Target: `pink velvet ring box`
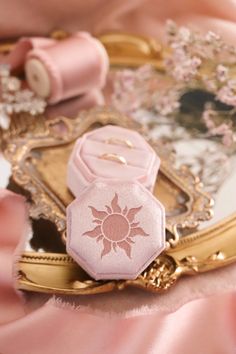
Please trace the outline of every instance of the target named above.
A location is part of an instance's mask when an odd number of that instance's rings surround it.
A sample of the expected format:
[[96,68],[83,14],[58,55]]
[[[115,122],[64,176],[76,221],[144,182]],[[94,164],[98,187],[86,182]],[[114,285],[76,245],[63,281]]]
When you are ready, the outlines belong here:
[[125,128],[109,125],[85,134],[77,140],[69,160],[67,174],[67,184],[72,193],[76,196],[80,196],[84,189],[94,182],[97,178],[101,178],[107,180],[113,179],[130,181],[134,180],[139,182],[152,192],[156,181],[157,174],[160,164],[160,159],[152,148],[139,133]]
[[97,180],[90,185],[84,192],[69,205],[67,209],[67,251],[78,264],[89,274],[96,280],[103,279],[134,279],[165,249],[165,212],[161,203],[140,183],[136,181],[117,181],[109,179],[107,181],[101,180]]

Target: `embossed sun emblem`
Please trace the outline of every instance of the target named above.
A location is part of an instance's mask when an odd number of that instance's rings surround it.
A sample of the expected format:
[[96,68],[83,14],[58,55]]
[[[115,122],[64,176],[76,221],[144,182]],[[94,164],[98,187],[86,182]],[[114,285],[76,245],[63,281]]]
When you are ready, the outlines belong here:
[[106,211],[100,211],[91,206],[89,206],[93,215],[95,219],[92,221],[98,225],[94,229],[83,233],[83,236],[88,236],[96,239],[97,242],[102,241],[103,243],[103,249],[101,254],[101,258],[105,255],[111,252],[112,248],[115,252],[118,247],[124,250],[127,256],[131,259],[131,254],[132,244],[135,243],[133,239],[136,236],[149,236],[139,225],[140,222],[134,222],[135,217],[138,212],[142,209],[142,206],[134,208],[128,209],[127,206],[122,210],[118,203],[118,196],[115,192],[115,195],[112,201],[110,206],[106,205]]

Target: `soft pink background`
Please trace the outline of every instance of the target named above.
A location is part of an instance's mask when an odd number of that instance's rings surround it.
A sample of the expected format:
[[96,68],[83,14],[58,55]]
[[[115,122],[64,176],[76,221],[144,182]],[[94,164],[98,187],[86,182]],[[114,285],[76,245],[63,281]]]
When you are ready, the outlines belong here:
[[82,30],[87,30],[96,34],[111,30],[122,30],[144,34],[153,35],[160,37],[163,33],[164,22],[169,18],[174,19],[179,23],[183,23],[189,25],[205,30],[212,29],[223,34],[229,41],[234,42],[236,23],[236,4],[235,0],[226,0],[222,1],[210,0],[131,0],[88,0],[84,1],[72,0],[43,0],[39,1],[35,0],[0,0],[0,7],[1,12],[0,25],[1,38],[12,37],[20,35],[43,35],[48,33],[53,30],[61,28],[71,31]]
[[[73,299],[76,303],[76,309],[64,301],[34,296],[23,305],[22,299],[14,292],[12,273],[13,252],[20,239],[25,233],[25,211],[22,199],[1,191],[0,196],[0,352],[4,354],[62,354],[66,353],[75,354],[151,354],[231,354],[236,353],[236,296],[234,290],[236,282],[235,265],[194,279],[186,278],[181,280],[174,290],[163,296],[147,294],[137,291]],[[76,0],[58,1],[0,0],[0,27],[1,39],[21,35],[41,35],[58,28],[70,30],[88,30],[94,33],[101,33],[107,30],[122,30],[162,37],[164,21],[168,18],[174,18],[177,22],[198,27],[202,30],[212,29],[222,34],[229,41],[234,42],[236,31],[236,2],[232,0],[221,1],[209,0],[159,0],[153,1],[138,0],[134,1],[120,0],[94,0],[80,1]]]

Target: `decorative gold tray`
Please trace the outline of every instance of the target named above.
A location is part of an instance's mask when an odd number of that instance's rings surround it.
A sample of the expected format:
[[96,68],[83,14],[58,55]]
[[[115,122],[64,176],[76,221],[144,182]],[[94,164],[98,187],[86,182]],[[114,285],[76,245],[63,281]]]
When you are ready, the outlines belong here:
[[[185,166],[178,170],[174,169],[174,155],[170,146],[151,142],[162,160],[160,175],[156,184],[155,193],[165,206],[167,213],[167,234],[170,248],[159,257],[134,281],[94,281],[65,253],[64,238],[64,233],[66,225],[65,214],[66,206],[74,199],[66,187],[66,164],[75,139],[83,133],[100,125],[109,124],[115,124],[139,130],[139,126],[131,122],[131,120],[108,108],[83,112],[75,119],[71,120],[63,117],[52,120],[45,120],[43,116],[35,120],[24,115],[13,118],[11,128],[8,132],[2,133],[2,145],[5,155],[12,165],[12,180],[11,187],[26,195],[30,204],[30,215],[33,221],[33,236],[26,246],[26,250],[23,254],[18,264],[18,288],[26,290],[70,294],[90,294],[110,291],[117,288],[122,289],[127,286],[136,286],[157,292],[168,289],[183,274],[193,275],[226,265],[236,260],[234,233],[236,228],[236,216],[229,217],[216,225],[203,231],[197,231],[198,221],[210,219],[211,215],[212,200],[207,194],[203,193],[199,179],[193,176]],[[112,34],[100,38],[107,48],[112,63],[116,65],[128,65],[137,66],[146,62],[152,62],[158,69],[162,69],[162,59],[165,54],[159,44],[142,37]],[[181,234],[189,233],[192,228],[191,234],[179,238]]]
[[[99,125],[114,124],[139,130],[139,126],[126,117],[110,109],[98,108],[90,111],[81,113],[76,119],[68,119],[63,117],[51,120],[40,117],[32,123],[31,117],[19,117],[12,122],[11,136],[2,136],[5,142],[4,151],[5,155],[12,164],[12,175],[15,183],[22,188],[30,203],[30,216],[34,219],[43,219],[50,220],[57,228],[57,242],[61,244],[54,247],[54,252],[47,253],[48,246],[41,241],[39,236],[33,236],[31,241],[38,249],[45,252],[24,252],[19,264],[19,289],[79,294],[103,292],[110,290],[115,287],[122,288],[128,285],[140,286],[152,290],[160,290],[167,289],[181,274],[211,268],[215,261],[219,265],[223,264],[223,253],[213,247],[203,259],[199,258],[199,250],[192,246],[192,242],[200,241],[201,234],[194,234],[180,240],[175,250],[170,248],[174,247],[182,229],[189,228],[196,228],[200,220],[208,220],[211,216],[212,199],[202,191],[200,182],[184,167],[178,170],[174,168],[174,158],[173,153],[167,145],[150,142],[157,151],[162,161],[160,175],[156,183],[155,193],[165,206],[167,215],[167,227],[170,247],[168,251],[156,259],[149,268],[133,281],[102,282],[93,280],[67,255],[57,251],[64,252],[63,239],[66,226],[65,211],[67,205],[74,199],[66,187],[66,169],[68,158],[73,146],[74,141],[85,132]],[[181,252],[181,259],[176,258],[183,247],[191,248],[191,253]],[[53,237],[49,233],[47,237]]]

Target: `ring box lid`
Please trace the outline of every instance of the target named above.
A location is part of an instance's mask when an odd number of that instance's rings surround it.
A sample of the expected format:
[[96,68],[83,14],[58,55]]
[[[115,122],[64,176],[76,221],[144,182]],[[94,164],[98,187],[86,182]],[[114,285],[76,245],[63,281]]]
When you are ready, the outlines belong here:
[[165,246],[165,213],[162,205],[144,186],[137,182],[121,181],[110,180],[106,182],[101,180],[93,183],[82,193],[80,197],[74,200],[67,208],[67,251],[78,264],[89,274],[97,280],[102,279],[135,279],[163,250]]

